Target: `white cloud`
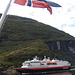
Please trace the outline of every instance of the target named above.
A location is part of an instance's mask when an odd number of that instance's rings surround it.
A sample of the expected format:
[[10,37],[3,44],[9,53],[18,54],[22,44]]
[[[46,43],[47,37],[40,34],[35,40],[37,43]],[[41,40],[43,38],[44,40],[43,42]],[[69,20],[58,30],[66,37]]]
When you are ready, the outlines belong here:
[[75,26],[67,26],[69,25],[65,26],[61,29],[67,33],[72,34],[70,35],[75,36],[75,31],[74,33],[75,29]]

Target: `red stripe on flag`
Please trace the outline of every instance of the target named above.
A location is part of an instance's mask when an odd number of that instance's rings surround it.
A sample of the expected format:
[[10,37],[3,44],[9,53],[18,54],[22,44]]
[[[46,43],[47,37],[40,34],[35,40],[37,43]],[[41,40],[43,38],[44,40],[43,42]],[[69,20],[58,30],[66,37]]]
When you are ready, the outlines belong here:
[[52,10],[50,6],[48,5],[47,9],[52,15]]
[[52,9],[51,8],[47,3],[38,1],[32,1],[33,5],[33,7],[40,8],[47,8],[47,9],[52,15]]
[[27,1],[28,0],[15,0],[14,4],[15,3],[21,5],[25,5]]
[[38,1],[32,1],[33,5],[33,7],[42,8],[46,8],[46,5],[45,4],[47,3]]

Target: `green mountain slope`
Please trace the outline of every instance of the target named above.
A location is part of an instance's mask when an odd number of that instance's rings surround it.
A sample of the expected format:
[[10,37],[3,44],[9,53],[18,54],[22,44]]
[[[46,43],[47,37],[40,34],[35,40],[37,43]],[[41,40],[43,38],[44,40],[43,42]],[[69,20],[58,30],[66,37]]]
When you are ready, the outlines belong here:
[[[30,59],[34,57],[36,55],[42,58],[43,58],[44,55],[49,56],[52,58],[56,56],[58,56],[60,60],[62,58],[62,59],[66,60],[66,59],[73,63],[75,62],[75,61],[72,60],[72,61],[67,58],[69,58],[67,54],[67,51],[64,52],[64,49],[62,48],[61,47],[59,52],[58,50],[55,46],[56,46],[58,45],[54,45],[54,47],[52,47],[55,49],[53,50],[53,49],[52,50],[50,46],[52,46],[52,45],[53,44],[49,45],[50,42],[58,41],[62,40],[60,41],[64,41],[68,40],[71,41],[75,41],[75,38],[68,34],[62,31],[60,31],[48,25],[46,25],[42,23],[37,22],[37,21],[25,18],[14,16],[9,16],[6,21],[3,29],[1,33],[0,34],[0,60],[1,68],[4,70],[9,69],[9,67],[14,66],[14,67],[18,67],[21,66],[21,63],[28,59]],[[74,55],[72,52],[73,56],[74,58]],[[66,49],[66,48],[65,46],[65,51]],[[68,53],[70,52],[69,50]],[[61,57],[63,56],[63,58]],[[54,51],[55,50],[57,50],[55,51]],[[70,55],[71,57],[71,54]]]

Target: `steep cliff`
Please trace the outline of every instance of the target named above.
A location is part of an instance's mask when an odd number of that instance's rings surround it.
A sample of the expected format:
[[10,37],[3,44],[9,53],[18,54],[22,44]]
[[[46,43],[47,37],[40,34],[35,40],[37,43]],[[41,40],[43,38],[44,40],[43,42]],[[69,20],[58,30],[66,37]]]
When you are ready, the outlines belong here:
[[[46,43],[51,51],[51,50],[56,53],[59,58],[59,60],[61,58],[63,59],[65,57],[65,59],[66,59],[72,62],[75,62],[75,40],[64,40],[62,41],[62,40],[59,40],[59,41],[48,41],[48,42],[46,42]],[[60,55],[59,54],[60,53]],[[59,56],[60,56],[60,57]]]

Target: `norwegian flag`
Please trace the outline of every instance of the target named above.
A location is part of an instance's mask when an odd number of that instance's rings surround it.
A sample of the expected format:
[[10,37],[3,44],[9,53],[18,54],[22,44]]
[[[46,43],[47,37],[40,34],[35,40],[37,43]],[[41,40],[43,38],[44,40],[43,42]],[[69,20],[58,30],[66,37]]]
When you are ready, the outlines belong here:
[[15,3],[21,5],[25,5],[27,1],[28,0],[15,0],[14,4]]
[[20,5],[24,5],[23,6],[27,4],[27,6],[29,6],[39,8],[47,8],[47,9],[50,13],[51,14],[52,14],[52,10],[50,6],[46,3],[41,1],[37,1],[31,0],[33,1],[29,0],[15,0],[14,4],[15,3]]
[[54,2],[45,0],[36,0],[38,1],[47,3],[49,6],[56,7],[62,7],[60,5]]

